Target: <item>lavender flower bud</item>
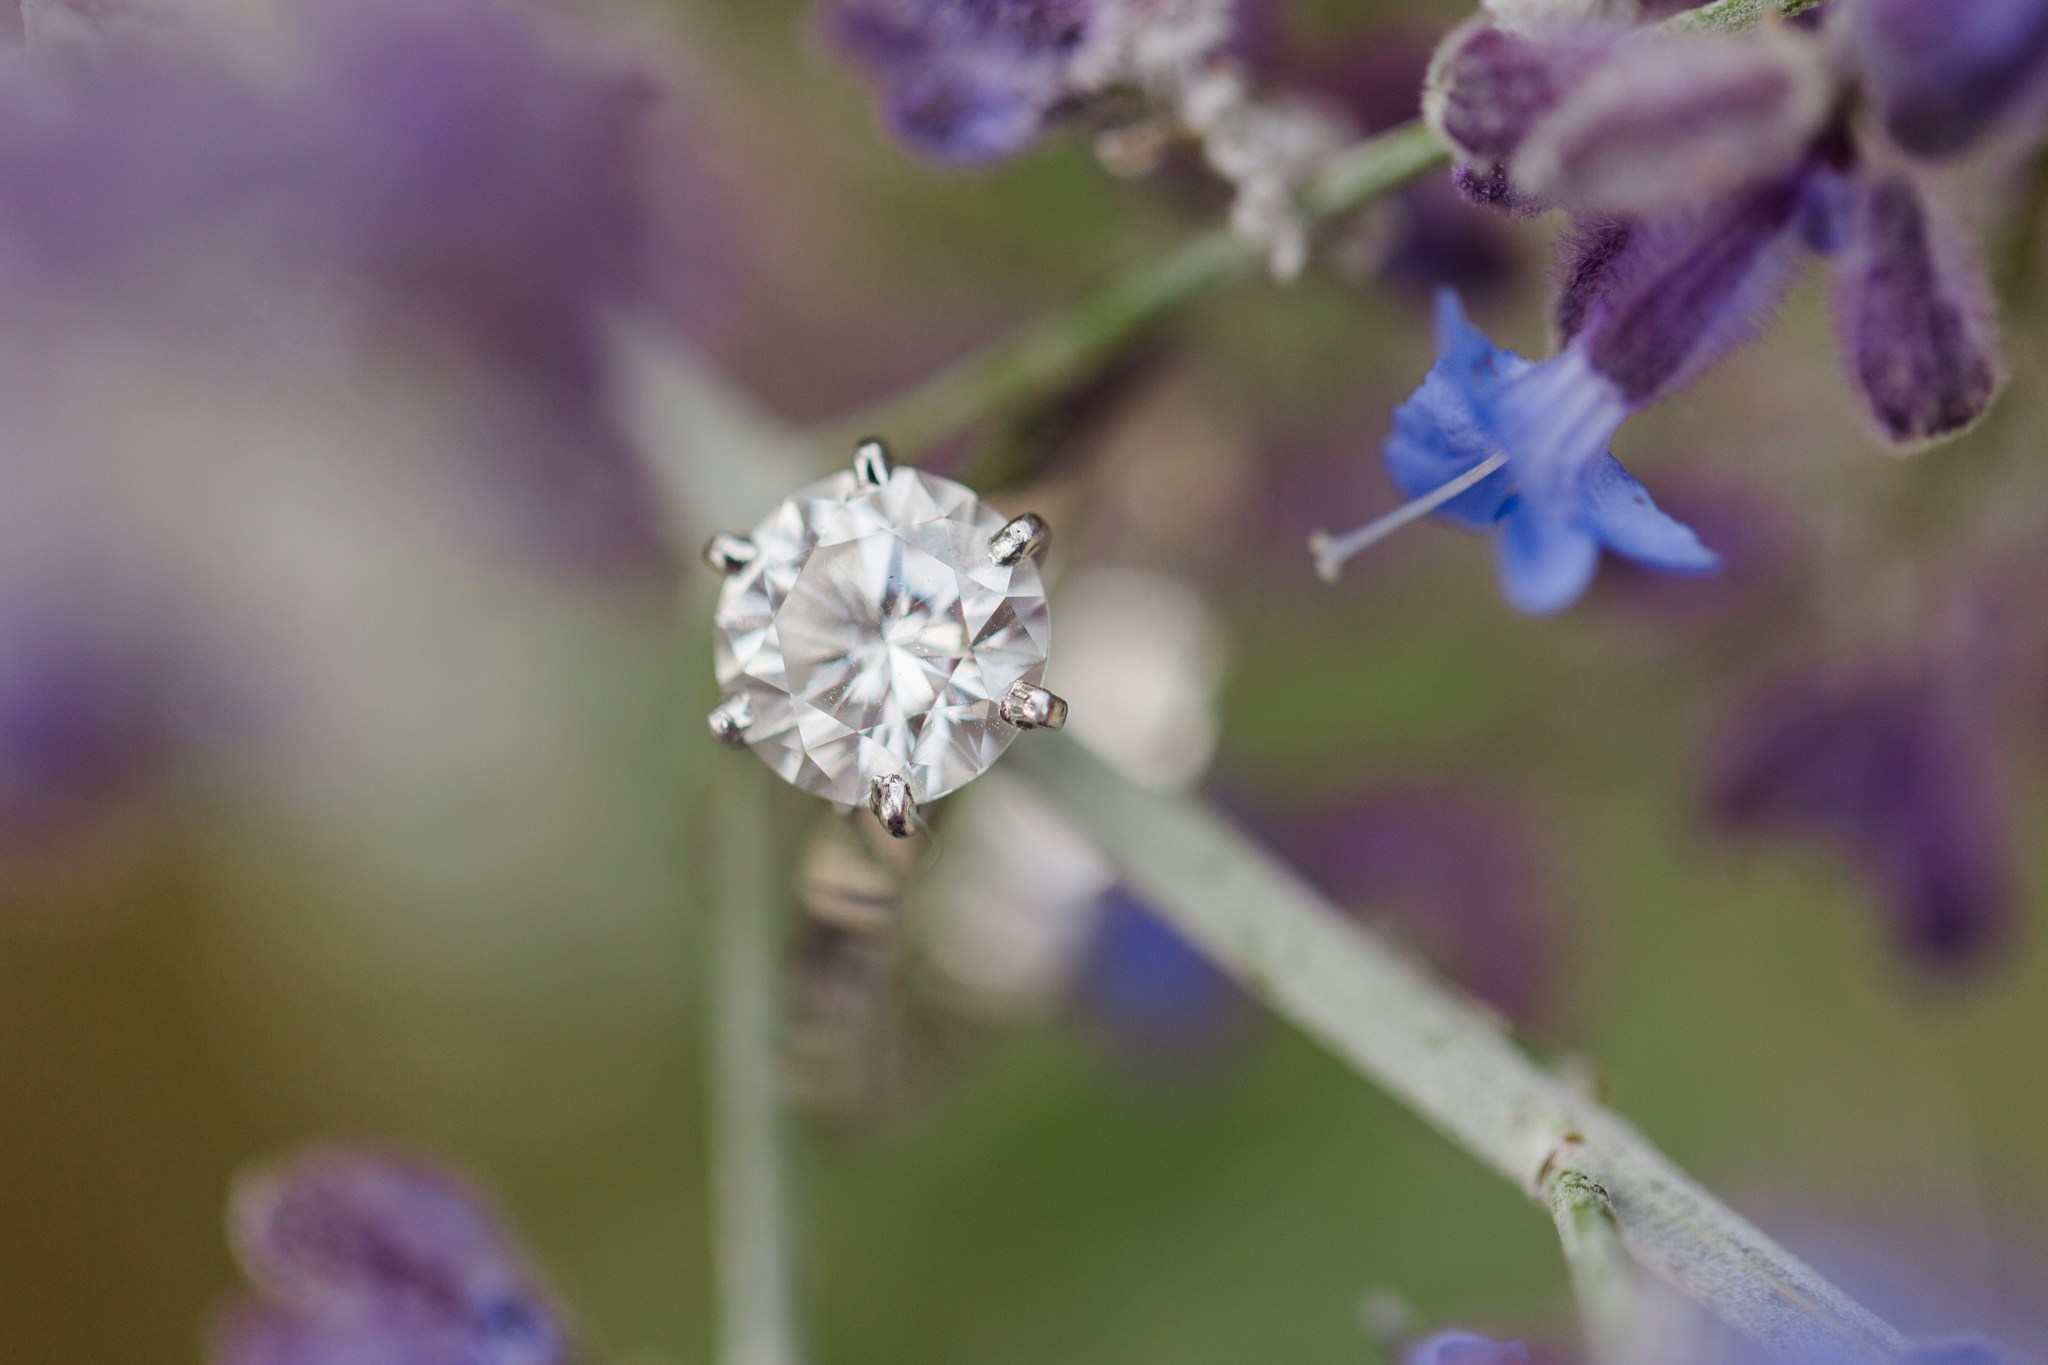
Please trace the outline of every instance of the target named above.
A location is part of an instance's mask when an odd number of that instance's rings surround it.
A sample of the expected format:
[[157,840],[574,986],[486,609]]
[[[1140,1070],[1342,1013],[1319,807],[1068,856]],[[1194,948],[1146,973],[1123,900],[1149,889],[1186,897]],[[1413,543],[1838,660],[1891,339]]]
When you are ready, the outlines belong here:
[[1430,70],[1424,93],[1424,111],[1434,127],[1468,160],[1481,163],[1505,162],[1519,149],[1539,120],[1561,102],[1569,90],[1606,59],[1626,30],[1614,26],[1577,24],[1518,34],[1476,22],[1456,30],[1440,48]]
[[1553,322],[1559,347],[1569,343],[1579,332],[1592,308],[1620,278],[1629,246],[1636,236],[1637,224],[1632,218],[1601,217],[1580,220],[1559,239],[1556,275],[1559,291],[1553,310]]
[[568,1353],[561,1327],[493,1218],[466,1189],[435,1169],[408,1160],[360,1151],[336,1150],[314,1153],[240,1182],[232,1202],[231,1231],[242,1266],[271,1302],[246,1314],[226,1332],[220,1359],[227,1365],[317,1365],[354,1359],[409,1365],[459,1358],[487,1365],[561,1365]]
[[1851,44],[1868,94],[1886,131],[1903,149],[1935,158],[1960,152],[2048,83],[2048,0],[1970,0],[1966,3],[1933,3],[1929,0],[1859,0],[1851,9]]
[[1510,165],[1513,181],[1530,192],[1578,209],[1614,213],[1664,212],[1714,200],[1746,185],[1787,174],[1803,159],[1835,102],[1835,82],[1817,45],[1791,38],[1760,36],[1741,38],[1646,38],[1630,42],[1573,88],[1528,130]]
[[1865,183],[1857,196],[1834,276],[1836,327],[1849,372],[1885,440],[1907,447],[1949,437],[1972,424],[1988,405],[1999,381],[1995,345],[1984,283],[1953,227],[1934,214],[1911,182],[1897,175]]
[[1546,211],[1549,206],[1544,202],[1520,190],[1511,183],[1506,165],[1499,161],[1488,163],[1463,163],[1453,168],[1453,186],[1468,203],[1517,217],[1532,216]]
[[1757,321],[1774,306],[1791,274],[1793,239],[1788,232],[1800,199],[1797,183],[1786,180],[1747,191],[1710,213],[1641,225],[1633,235],[1612,281],[1586,320],[1579,338],[1595,370],[1612,380],[1632,407],[1667,396],[1752,335]]
[[912,151],[938,162],[957,165],[983,164],[1016,153],[1035,139],[1053,109],[1072,92],[1072,68],[1097,13],[1096,0],[829,0],[823,19],[831,38],[866,71],[879,88],[883,120],[892,133]]

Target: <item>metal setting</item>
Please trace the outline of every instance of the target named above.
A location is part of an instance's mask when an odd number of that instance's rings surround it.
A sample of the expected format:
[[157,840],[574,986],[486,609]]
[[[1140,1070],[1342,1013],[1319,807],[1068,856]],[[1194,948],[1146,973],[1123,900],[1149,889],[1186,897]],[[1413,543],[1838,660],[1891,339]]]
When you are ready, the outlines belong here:
[[1042,554],[1050,540],[1050,528],[1042,518],[1027,512],[1009,521],[989,541],[990,558],[998,566],[1013,567],[1027,557],[1035,557]]
[[869,806],[885,830],[893,837],[904,838],[912,834],[916,820],[916,805],[906,778],[898,772],[876,778],[870,788]]
[[999,713],[1003,720],[1023,730],[1039,729],[1058,730],[1064,727],[1068,714],[1068,703],[1048,689],[1020,680],[1010,688],[1000,704]]
[[879,439],[869,438],[859,444],[854,455],[853,468],[857,480],[864,488],[877,489],[885,485],[889,479],[890,467],[886,447]]
[[708,724],[711,734],[721,743],[734,747],[742,747],[746,742],[746,733],[753,720],[746,696],[737,694],[726,699],[709,713]]
[[752,562],[758,555],[758,547],[745,537],[719,531],[709,539],[703,551],[705,562],[721,573],[730,574],[738,572]]

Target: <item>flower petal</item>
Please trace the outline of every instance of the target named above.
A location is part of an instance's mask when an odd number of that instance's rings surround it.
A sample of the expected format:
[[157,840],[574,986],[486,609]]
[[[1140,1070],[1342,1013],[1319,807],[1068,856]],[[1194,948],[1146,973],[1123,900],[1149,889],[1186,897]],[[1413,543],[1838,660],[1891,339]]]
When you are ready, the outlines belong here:
[[230,1218],[236,1251],[251,1279],[281,1306],[415,1334],[442,1331],[517,1345],[524,1358],[547,1362],[565,1354],[563,1334],[511,1245],[483,1205],[461,1184],[425,1164],[379,1153],[341,1149],[320,1151],[238,1182]]
[[1638,407],[1668,395],[1753,335],[1757,323],[1776,303],[1792,274],[1798,241],[1789,231],[1801,201],[1797,183],[1787,179],[1746,192],[1713,212],[1645,222],[1629,243],[1627,271],[1603,295],[1578,336],[1594,368],[1614,381],[1630,404]]
[[1570,519],[1545,514],[1519,499],[1512,501],[1500,519],[1495,540],[1496,571],[1504,596],[1517,611],[1534,616],[1550,615],[1565,610],[1580,599],[1591,582],[1598,560],[1598,546],[1592,534]]
[[1560,346],[1567,344],[1578,334],[1596,302],[1620,279],[1629,246],[1635,240],[1636,221],[1621,217],[1596,217],[1581,220],[1559,238],[1556,274],[1560,290],[1553,308],[1553,324]]
[[1627,30],[1617,26],[1597,24],[1556,24],[1536,32],[1510,32],[1475,20],[1450,34],[1432,64],[1424,94],[1424,112],[1431,122],[1465,159],[1484,163],[1505,160],[1517,150],[1538,119],[1555,107],[1571,87],[1606,57]]
[[1604,548],[1650,567],[1676,574],[1695,575],[1711,573],[1722,567],[1720,557],[1703,545],[1693,531],[1658,508],[1647,491],[1610,453],[1589,464],[1582,478],[1584,513],[1589,529]]
[[[1477,398],[1528,367],[1526,361],[1495,346],[1467,320],[1453,293],[1444,290],[1435,304],[1440,357],[1415,393],[1397,409],[1381,453],[1391,481],[1407,498],[1422,497],[1492,456],[1497,449],[1478,418]],[[1438,508],[1434,515],[1471,531],[1491,527],[1513,487],[1510,472],[1502,469]]]
[[1510,165],[1510,180],[1532,193],[1582,211],[1638,215],[1711,202],[1745,185],[1786,174],[1800,161],[1830,112],[1836,84],[1817,45],[1784,36],[1753,35],[1741,38],[1680,37],[1646,38],[1628,43],[1579,83],[1529,129]]
[[1850,9],[1851,39],[1864,85],[1887,132],[1903,149],[1934,158],[1961,152],[2048,80],[2048,0],[1974,0],[1960,4],[1937,4],[1924,0],[1860,0]]
[[1990,404],[1999,376],[1984,281],[1952,227],[1935,215],[1909,180],[1894,175],[1865,185],[1859,193],[1834,278],[1836,327],[1848,369],[1883,437],[1896,445],[1914,446],[1949,437],[1968,427]]

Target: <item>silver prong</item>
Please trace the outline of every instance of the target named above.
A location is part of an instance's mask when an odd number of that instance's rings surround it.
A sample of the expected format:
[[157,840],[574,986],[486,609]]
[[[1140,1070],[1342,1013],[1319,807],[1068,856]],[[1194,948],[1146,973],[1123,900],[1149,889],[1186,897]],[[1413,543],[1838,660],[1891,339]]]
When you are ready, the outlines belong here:
[[713,569],[726,574],[735,573],[753,561],[758,554],[758,547],[745,537],[723,532],[712,535],[704,547],[703,558]]
[[887,483],[891,471],[887,451],[882,441],[876,438],[869,438],[860,442],[855,451],[853,467],[858,482],[864,487],[871,489],[879,489]]
[[999,713],[1004,720],[1021,729],[1040,729],[1059,730],[1065,725],[1069,709],[1066,701],[1045,688],[1020,680],[1012,685],[999,705]]
[[875,778],[870,789],[869,806],[886,831],[895,838],[907,837],[912,833],[916,816],[916,805],[906,778],[899,773]]
[[708,723],[711,734],[723,744],[735,747],[744,746],[746,732],[752,723],[751,709],[744,694],[734,694],[723,701],[709,713]]
[[1051,528],[1036,514],[1026,513],[1011,520],[990,538],[989,548],[992,561],[998,566],[1009,567],[1017,564],[1027,557],[1041,554],[1049,542]]

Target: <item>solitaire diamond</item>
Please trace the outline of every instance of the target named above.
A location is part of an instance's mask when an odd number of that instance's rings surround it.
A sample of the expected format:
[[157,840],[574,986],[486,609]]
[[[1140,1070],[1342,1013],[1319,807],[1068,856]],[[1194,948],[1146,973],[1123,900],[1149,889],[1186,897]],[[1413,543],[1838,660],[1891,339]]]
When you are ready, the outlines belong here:
[[728,574],[715,613],[717,676],[726,698],[713,727],[747,744],[786,780],[847,806],[869,802],[878,780],[901,774],[915,803],[934,801],[988,769],[1025,725],[1049,723],[1028,704],[1047,664],[1050,621],[1036,560],[991,544],[1007,522],[962,484],[905,467],[889,470],[878,461],[870,474],[842,472],[804,489],[771,512],[744,542],[728,538],[713,558]]

